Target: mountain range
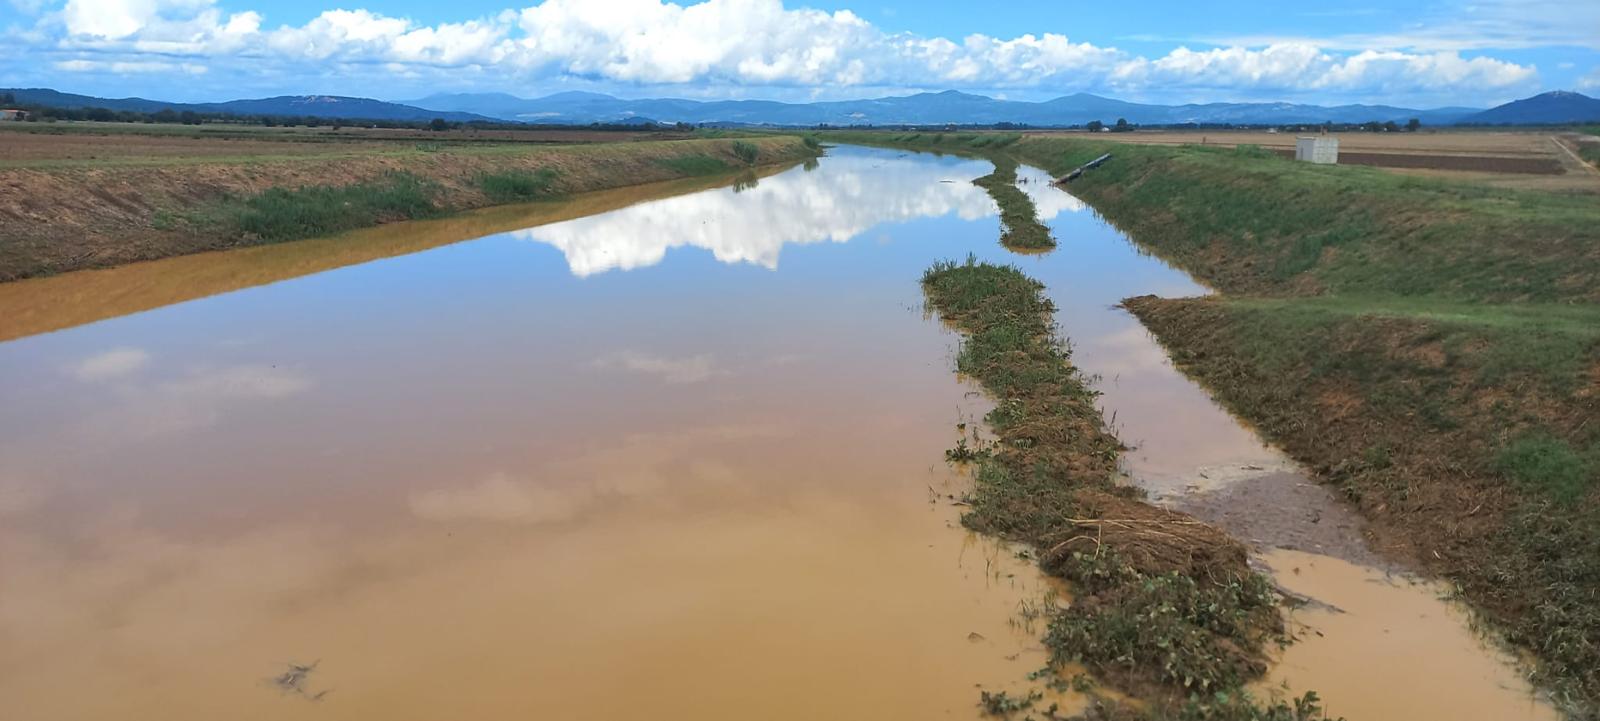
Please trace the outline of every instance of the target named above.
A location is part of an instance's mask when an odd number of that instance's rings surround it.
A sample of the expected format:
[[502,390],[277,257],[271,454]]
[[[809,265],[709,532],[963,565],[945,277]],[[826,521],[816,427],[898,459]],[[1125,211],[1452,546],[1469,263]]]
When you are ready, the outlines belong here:
[[443,111],[466,112],[531,123],[574,124],[623,121],[643,117],[665,122],[795,126],[834,125],[908,125],[1017,123],[1038,126],[1080,125],[1096,120],[1110,124],[1121,118],[1140,125],[1213,124],[1266,124],[1387,121],[1403,123],[1411,117],[1430,125],[1451,124],[1478,113],[1479,109],[1452,107],[1423,110],[1379,105],[1320,106],[1283,103],[1223,103],[1164,105],[1135,103],[1081,93],[1041,102],[1012,101],[953,91],[859,100],[792,103],[758,100],[699,101],[679,99],[622,99],[598,93],[569,92],[529,99],[498,93],[474,94],[440,94],[405,102],[409,105]]
[[9,90],[21,104],[152,112],[163,110],[401,121],[509,121],[535,124],[668,123],[793,126],[836,125],[985,125],[1012,123],[1043,127],[1080,125],[1097,120],[1110,124],[1121,118],[1138,125],[1221,124],[1252,125],[1387,122],[1404,123],[1413,117],[1430,126],[1458,124],[1551,124],[1600,121],[1600,100],[1569,91],[1553,91],[1486,110],[1462,107],[1419,109],[1382,105],[1325,106],[1287,103],[1218,103],[1169,105],[1134,103],[1080,92],[1041,102],[1011,101],[955,91],[935,92],[860,100],[795,103],[759,100],[622,99],[599,93],[567,92],[531,99],[500,93],[439,94],[402,103],[329,95],[286,96],[211,103],[176,103],[138,98],[107,99],[35,88]]
[[11,93],[18,104],[70,108],[103,108],[111,110],[151,113],[167,110],[244,115],[265,115],[397,121],[427,121],[437,118],[453,121],[494,121],[494,118],[467,112],[442,111],[364,98],[322,95],[290,96],[237,100],[215,103],[176,103],[134,97],[115,99],[65,93],[50,89],[27,88],[23,89],[0,89],[0,93]]

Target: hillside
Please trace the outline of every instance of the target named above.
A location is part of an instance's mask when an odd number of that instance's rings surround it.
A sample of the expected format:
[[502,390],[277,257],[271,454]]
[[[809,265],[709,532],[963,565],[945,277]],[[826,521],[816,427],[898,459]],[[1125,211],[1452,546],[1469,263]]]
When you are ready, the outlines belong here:
[[1553,91],[1501,105],[1463,118],[1461,123],[1505,125],[1535,125],[1579,123],[1600,121],[1600,100],[1571,91]]

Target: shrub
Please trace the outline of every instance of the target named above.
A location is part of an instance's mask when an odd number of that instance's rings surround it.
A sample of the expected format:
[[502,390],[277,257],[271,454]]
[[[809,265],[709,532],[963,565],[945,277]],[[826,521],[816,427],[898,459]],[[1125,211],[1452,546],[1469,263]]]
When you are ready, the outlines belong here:
[[759,155],[759,147],[753,144],[741,141],[735,141],[732,145],[732,151],[735,156],[747,164],[755,164]]

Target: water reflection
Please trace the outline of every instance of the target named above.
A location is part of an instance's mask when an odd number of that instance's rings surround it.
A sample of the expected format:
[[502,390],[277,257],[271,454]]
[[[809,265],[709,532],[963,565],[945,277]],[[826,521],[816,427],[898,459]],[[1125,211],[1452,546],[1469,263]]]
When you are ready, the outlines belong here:
[[[725,189],[643,203],[619,211],[516,231],[513,236],[554,246],[562,252],[573,275],[583,277],[612,270],[630,270],[657,265],[671,249],[688,247],[710,251],[722,263],[749,263],[775,271],[785,244],[844,243],[879,225],[951,215],[969,221],[994,215],[995,207],[985,192],[968,181],[988,172],[988,164],[977,160],[935,165],[919,158],[863,154],[846,149],[829,159],[829,173],[789,172]],[[1040,196],[1042,212],[1050,218],[1065,210],[1080,210],[1083,205],[1065,193],[1049,195],[1032,190]]]

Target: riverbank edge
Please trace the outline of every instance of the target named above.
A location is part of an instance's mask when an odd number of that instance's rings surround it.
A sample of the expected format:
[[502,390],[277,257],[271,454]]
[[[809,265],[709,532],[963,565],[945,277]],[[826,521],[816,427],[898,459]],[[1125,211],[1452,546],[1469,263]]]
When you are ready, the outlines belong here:
[[[1098,394],[1071,361],[1071,352],[1053,326],[1054,308],[1040,283],[1014,268],[969,260],[964,263],[940,262],[928,269],[921,282],[930,308],[965,337],[955,362],[958,372],[978,380],[997,403],[985,419],[994,439],[947,451],[947,460],[970,464],[974,481],[961,522],[970,529],[1030,546],[1042,570],[1072,583],[1073,603],[1050,611],[1046,643],[1055,669],[1081,663],[1099,681],[1146,702],[1136,707],[1097,695],[1083,678],[1054,678],[1051,684],[1089,690],[1093,705],[1087,713],[1096,718],[1319,719],[1315,693],[1261,707],[1243,688],[1267,671],[1266,645],[1286,642],[1273,584],[1250,566],[1248,548],[1225,533],[1190,516],[1144,502],[1136,489],[1116,483],[1118,458],[1125,447],[1112,435],[1094,401]],[[981,706],[993,715],[1008,717],[1029,708],[1036,699],[984,693]]]
[[315,157],[160,166],[113,166],[0,170],[0,276],[2,282],[214,250],[251,246],[336,233],[390,222],[438,217],[491,206],[802,161],[821,154],[816,142],[798,136],[776,135],[763,137],[626,142],[550,147],[504,146],[331,158]]
[[[1482,189],[1465,183],[1408,179],[1365,168],[1316,168],[1242,149],[1134,146],[1100,139],[1023,137],[1004,141],[1010,155],[1059,175],[1105,152],[1115,156],[1105,169],[1088,172],[1069,188],[1138,244],[1226,294],[1213,299],[1129,299],[1126,304],[1186,371],[1323,481],[1340,489],[1366,517],[1381,552],[1452,582],[1488,629],[1533,660],[1532,677],[1572,719],[1600,715],[1600,504],[1594,503],[1600,466],[1600,344],[1572,334],[1572,327],[1599,326],[1600,209],[1560,194]],[[845,132],[822,135],[824,140],[973,155],[998,142],[995,134]],[[1557,503],[1537,489],[1543,480],[1512,478],[1553,468],[1588,474],[1587,503]],[[1304,379],[1332,368],[1341,382],[1312,404],[1306,386],[1273,381],[1261,372],[1268,362],[1284,377]],[[1385,349],[1360,346],[1364,326],[1376,322],[1406,326]],[[1468,381],[1470,393],[1448,397],[1416,392],[1447,380]],[[1420,453],[1395,453],[1394,445],[1421,438]],[[1362,263],[1349,259],[1364,244],[1381,247]],[[1544,312],[1566,324],[1526,320]],[[1375,365],[1387,367],[1381,379],[1367,373]],[[1565,353],[1575,363],[1549,363]],[[1524,353],[1530,343],[1546,353]]]

